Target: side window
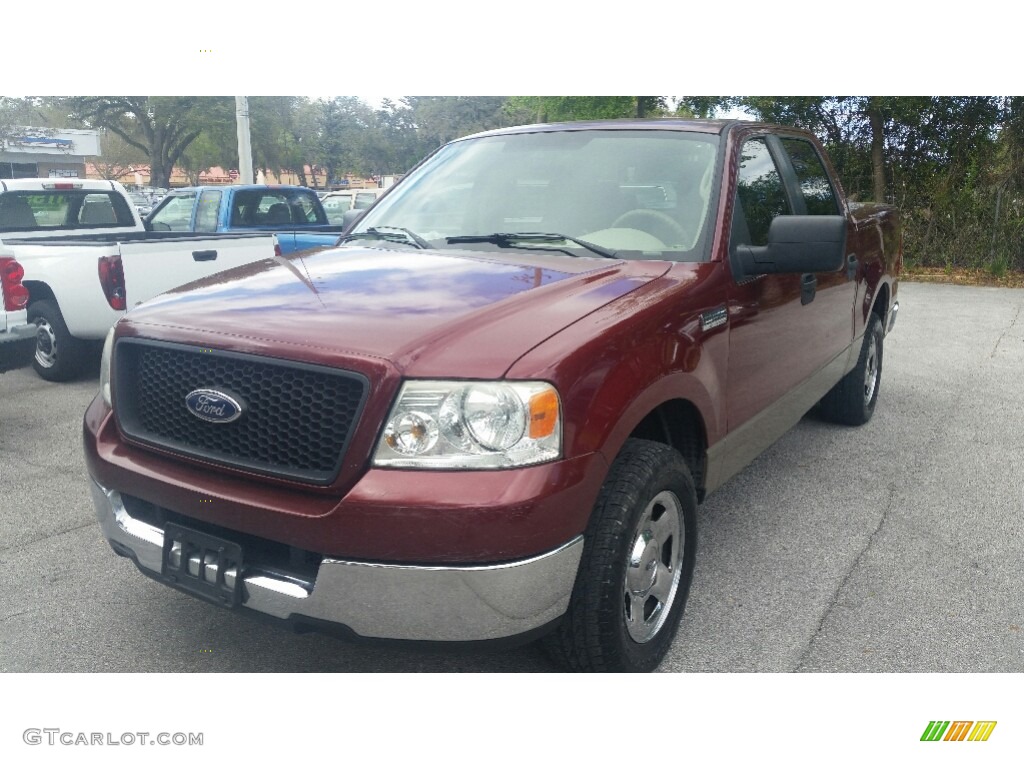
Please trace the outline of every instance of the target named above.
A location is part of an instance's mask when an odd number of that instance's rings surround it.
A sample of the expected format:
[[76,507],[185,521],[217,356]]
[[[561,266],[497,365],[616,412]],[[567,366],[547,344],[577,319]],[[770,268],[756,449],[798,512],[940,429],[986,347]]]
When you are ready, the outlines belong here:
[[828,175],[817,152],[811,143],[802,139],[782,138],[781,142],[790,159],[800,187],[808,215],[836,215],[840,213],[835,194]]
[[150,222],[153,229],[157,231],[189,231],[191,222],[191,216],[195,198],[195,194],[176,195],[168,199],[164,205],[152,215]]
[[196,213],[195,231],[200,232],[217,232],[218,216],[221,202],[222,194],[221,190],[214,190],[212,191],[204,191],[200,196]]
[[764,138],[748,140],[742,147],[737,184],[736,201],[732,233],[732,245],[743,244],[762,246],[767,244],[769,228],[774,217],[791,213],[785,195],[783,183]]

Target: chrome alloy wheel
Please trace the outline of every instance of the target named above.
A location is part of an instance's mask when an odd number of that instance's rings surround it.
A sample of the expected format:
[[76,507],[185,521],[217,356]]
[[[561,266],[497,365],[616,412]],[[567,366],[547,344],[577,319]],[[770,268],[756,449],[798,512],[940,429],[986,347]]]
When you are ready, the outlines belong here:
[[865,364],[864,399],[865,406],[870,406],[877,387],[880,372],[878,354],[878,347],[876,335],[872,333],[868,340],[868,346]]
[[685,548],[682,505],[676,495],[669,491],[661,491],[646,507],[634,532],[625,567],[623,610],[626,627],[630,637],[637,643],[646,643],[655,637],[669,616],[679,585]]
[[57,354],[57,343],[55,331],[46,318],[41,317],[36,320],[37,328],[35,358],[38,364],[45,368],[51,368],[56,364]]

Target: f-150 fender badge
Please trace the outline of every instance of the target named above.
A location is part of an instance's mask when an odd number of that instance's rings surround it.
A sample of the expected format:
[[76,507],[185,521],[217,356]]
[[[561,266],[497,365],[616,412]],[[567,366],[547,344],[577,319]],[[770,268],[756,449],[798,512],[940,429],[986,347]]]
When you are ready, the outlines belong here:
[[237,400],[223,392],[210,389],[196,389],[189,393],[185,399],[186,408],[196,417],[207,422],[222,424],[232,422],[240,418],[243,412],[243,407]]
[[708,331],[726,324],[728,319],[728,313],[726,307],[720,307],[710,311],[700,314],[701,327],[702,331]]

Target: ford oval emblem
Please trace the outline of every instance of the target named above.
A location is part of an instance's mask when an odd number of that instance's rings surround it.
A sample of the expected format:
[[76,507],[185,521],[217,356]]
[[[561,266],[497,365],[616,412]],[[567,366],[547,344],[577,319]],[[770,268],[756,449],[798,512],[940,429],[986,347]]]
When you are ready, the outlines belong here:
[[186,396],[185,401],[188,410],[196,417],[205,421],[221,424],[235,421],[242,415],[243,409],[242,405],[232,397],[222,392],[210,389],[198,389],[191,392]]

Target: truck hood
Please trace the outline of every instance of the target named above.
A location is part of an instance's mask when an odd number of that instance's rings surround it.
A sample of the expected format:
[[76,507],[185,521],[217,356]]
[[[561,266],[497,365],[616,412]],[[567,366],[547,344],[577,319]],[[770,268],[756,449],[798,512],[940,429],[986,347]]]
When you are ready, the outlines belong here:
[[407,377],[501,377],[520,356],[573,322],[664,274],[670,266],[664,262],[624,261],[510,250],[497,253],[345,247],[276,258],[240,267],[182,287],[137,306],[123,320],[139,335],[240,349],[315,362],[336,361],[351,357],[387,360]]

